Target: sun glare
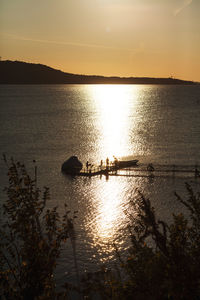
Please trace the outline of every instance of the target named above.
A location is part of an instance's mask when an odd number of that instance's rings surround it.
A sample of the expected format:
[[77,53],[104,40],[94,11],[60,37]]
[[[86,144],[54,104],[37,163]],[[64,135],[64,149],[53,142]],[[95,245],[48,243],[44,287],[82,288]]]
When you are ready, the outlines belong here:
[[97,111],[99,111],[101,120],[100,125],[99,131],[101,136],[99,148],[100,146],[100,151],[104,159],[107,157],[112,160],[113,159],[113,155],[117,157],[125,156],[130,154],[128,148],[129,142],[130,112],[130,107],[134,104],[130,102],[133,90],[131,86],[123,85],[100,85],[93,87],[92,91]]
[[[89,87],[90,93],[95,110],[98,114],[99,124],[97,129],[99,132],[99,155],[104,161],[108,156],[109,160],[113,160],[113,155],[118,158],[133,155],[133,141],[130,141],[132,133],[131,128],[134,129],[134,122],[137,127],[137,122],[135,118],[137,114],[137,105],[139,97],[139,89],[137,86],[121,85],[97,85]],[[95,199],[95,208],[97,217],[91,232],[94,245],[101,244],[103,248],[105,244],[112,244],[119,229],[119,224],[123,224],[126,217],[123,212],[124,204],[124,194],[123,185],[120,185],[120,181],[113,180],[113,178],[109,178],[109,180],[97,186],[96,195],[99,195],[98,199]],[[107,255],[113,251],[113,246],[111,245]],[[106,245],[104,251],[108,249]]]
[[[113,244],[116,238],[119,238],[120,230],[126,224],[127,224],[126,220],[126,216],[124,212],[125,205],[124,200],[124,194],[123,185],[117,184],[115,180],[110,179],[109,182],[105,182],[97,187],[97,194],[100,195],[100,199],[95,199],[96,219],[93,223],[93,225],[90,229],[90,234],[94,245],[99,253],[100,255],[102,250],[105,253],[107,253],[108,257],[103,259],[104,261],[112,255],[114,248]],[[119,245],[119,239],[118,242]]]

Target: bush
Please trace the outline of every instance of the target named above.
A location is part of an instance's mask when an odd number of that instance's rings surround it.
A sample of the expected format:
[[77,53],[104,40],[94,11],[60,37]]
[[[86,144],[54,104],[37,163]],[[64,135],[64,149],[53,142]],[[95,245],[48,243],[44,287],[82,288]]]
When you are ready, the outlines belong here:
[[9,166],[5,157],[4,158],[8,168],[9,185],[5,190],[7,194],[7,200],[3,206],[4,218],[1,223],[0,236],[0,287],[2,299],[55,299],[61,295],[56,293],[54,277],[54,272],[57,260],[60,255],[61,248],[61,244],[69,238],[73,230],[73,219],[69,217],[69,212],[66,205],[66,214],[61,218],[57,212],[57,208],[50,209],[46,209],[46,203],[49,199],[49,189],[45,187],[43,193],[37,188],[37,176],[32,180],[28,174],[24,165],[13,161],[12,159]]

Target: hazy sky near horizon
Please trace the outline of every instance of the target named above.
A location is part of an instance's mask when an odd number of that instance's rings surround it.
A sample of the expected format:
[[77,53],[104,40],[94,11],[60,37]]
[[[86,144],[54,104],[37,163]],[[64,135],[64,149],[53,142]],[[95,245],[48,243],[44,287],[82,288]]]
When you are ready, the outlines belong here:
[[142,76],[165,77],[171,76],[183,79],[200,81],[200,0],[0,0],[0,55],[3,59],[20,60],[28,62],[42,63],[67,72],[83,74],[113,75],[120,76]]

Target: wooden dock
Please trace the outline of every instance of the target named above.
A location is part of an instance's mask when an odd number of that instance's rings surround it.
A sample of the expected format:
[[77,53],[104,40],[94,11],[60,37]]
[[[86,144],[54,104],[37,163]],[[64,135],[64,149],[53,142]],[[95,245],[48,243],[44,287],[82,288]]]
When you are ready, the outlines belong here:
[[[79,176],[84,176],[88,177],[99,176],[105,175],[106,177],[111,176],[116,176],[139,177],[145,177],[149,178],[160,177],[191,177],[200,178],[200,170],[199,172],[200,167],[196,165],[191,166],[183,165],[176,165],[143,164],[139,164],[126,168],[118,167],[114,165],[106,166],[92,166],[92,168],[84,168],[78,173],[74,175]],[[149,165],[150,165],[154,168],[149,168]]]
[[115,166],[108,166],[104,167],[106,166],[99,167],[101,166],[94,167],[93,165],[93,167],[89,169],[83,168],[80,172],[75,175],[80,176],[91,176],[104,175],[108,175],[115,171],[120,169]]

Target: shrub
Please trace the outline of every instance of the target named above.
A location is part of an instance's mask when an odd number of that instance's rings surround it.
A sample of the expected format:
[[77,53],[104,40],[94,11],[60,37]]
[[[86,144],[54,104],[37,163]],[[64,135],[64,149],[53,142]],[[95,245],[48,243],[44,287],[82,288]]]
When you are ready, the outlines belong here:
[[69,212],[66,205],[65,213],[62,219],[59,215],[56,207],[49,209],[46,208],[46,203],[49,199],[49,189],[45,187],[42,193],[37,186],[37,177],[35,171],[35,178],[32,180],[28,174],[24,165],[18,162],[16,164],[12,159],[9,165],[5,157],[3,157],[8,167],[9,186],[5,190],[7,194],[7,200],[3,206],[4,217],[1,222],[0,237],[0,287],[2,299],[56,299],[61,295],[55,290],[54,272],[57,260],[60,255],[61,249],[61,244],[67,240],[73,230],[73,218],[69,218]]
[[126,212],[130,221],[128,227],[131,243],[128,258],[123,259],[116,248],[116,253],[119,259],[119,263],[116,270],[101,269],[101,272],[85,277],[84,282],[85,287],[84,292],[88,299],[93,299],[94,291],[99,295],[101,299],[132,299],[141,300],[146,299],[150,300],[163,299],[172,299],[176,300],[191,299],[200,299],[200,193],[195,194],[190,185],[186,184],[188,197],[185,200],[176,194],[176,199],[189,210],[190,214],[187,219],[182,213],[173,215],[173,221],[170,225],[160,220],[157,220],[154,209],[151,205],[150,201],[138,192],[138,198],[131,201],[131,210],[135,213],[130,213]]

